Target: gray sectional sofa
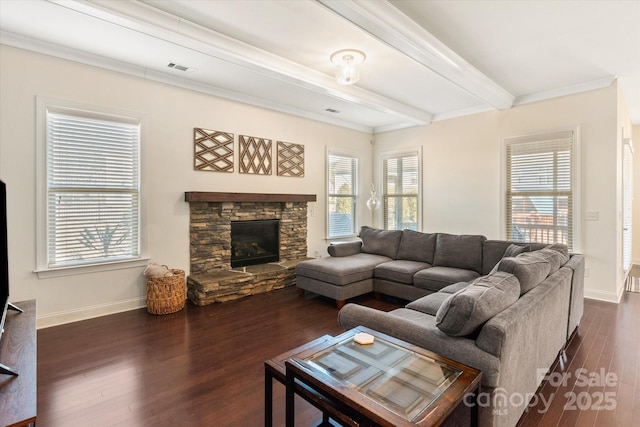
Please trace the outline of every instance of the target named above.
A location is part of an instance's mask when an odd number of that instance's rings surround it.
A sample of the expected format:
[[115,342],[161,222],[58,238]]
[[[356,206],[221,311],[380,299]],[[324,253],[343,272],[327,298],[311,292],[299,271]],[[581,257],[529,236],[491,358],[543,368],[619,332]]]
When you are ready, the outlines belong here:
[[[409,342],[483,371],[481,398],[479,402],[479,425],[484,426],[515,426],[548,371],[580,322],[583,310],[584,257],[579,254],[569,254],[565,245],[526,244],[486,239],[482,236],[457,236],[439,233],[431,234],[401,231],[394,256],[392,243],[399,238],[392,233],[366,228],[361,233],[362,244],[358,252],[354,251],[355,242],[330,248],[331,257],[308,261],[308,265],[301,268],[302,285],[318,290],[321,284],[329,284],[325,296],[350,298],[349,292],[366,292],[375,290],[410,300],[404,308],[386,312],[354,304],[346,304],[339,312],[339,322],[346,329],[365,326]],[[345,272],[342,282],[336,280],[340,275],[338,266]],[[345,285],[350,291],[342,294],[336,290]],[[322,270],[323,276],[311,273],[314,268]],[[461,254],[468,254],[469,259],[463,260]]]
[[[512,242],[492,240],[480,235],[455,235],[443,233],[425,233],[408,230],[382,230],[364,226],[360,230],[359,240],[332,244],[328,248],[329,257],[303,261],[296,266],[296,286],[301,290],[306,290],[336,300],[339,309],[346,300],[372,291],[408,300],[413,300],[438,291],[451,284],[470,281],[488,273],[502,257],[506,249]],[[528,245],[532,249],[541,249],[543,244]]]

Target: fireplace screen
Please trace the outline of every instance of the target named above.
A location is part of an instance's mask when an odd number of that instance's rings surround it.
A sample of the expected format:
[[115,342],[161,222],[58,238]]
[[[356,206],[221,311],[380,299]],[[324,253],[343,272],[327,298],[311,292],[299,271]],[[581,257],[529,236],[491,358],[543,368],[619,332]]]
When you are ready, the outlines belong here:
[[279,219],[269,220],[235,221],[231,221],[231,267],[239,267],[279,261]]

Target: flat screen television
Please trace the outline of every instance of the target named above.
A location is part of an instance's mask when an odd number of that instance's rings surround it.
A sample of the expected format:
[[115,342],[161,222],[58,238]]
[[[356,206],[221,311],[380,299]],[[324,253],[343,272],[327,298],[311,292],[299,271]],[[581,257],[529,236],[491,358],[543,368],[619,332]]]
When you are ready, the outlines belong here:
[[[8,259],[7,216],[7,199],[6,186],[4,182],[0,181],[0,308],[2,311],[0,314],[0,341],[3,335],[7,311],[9,309],[20,311],[20,309],[9,303],[9,282]],[[7,366],[0,363],[0,374],[15,375],[19,374]],[[0,352],[0,357],[2,356]]]

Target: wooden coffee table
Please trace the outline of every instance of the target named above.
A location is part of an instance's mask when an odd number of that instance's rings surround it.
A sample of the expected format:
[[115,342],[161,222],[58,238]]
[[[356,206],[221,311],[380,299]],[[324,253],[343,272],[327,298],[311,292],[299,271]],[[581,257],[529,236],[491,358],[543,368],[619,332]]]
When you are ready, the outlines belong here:
[[[463,402],[474,402],[480,386],[482,372],[403,341],[364,327],[357,327],[336,337],[324,336],[265,362],[265,426],[272,426],[272,379],[285,384],[287,394],[286,420],[287,426],[294,426],[294,395],[297,394],[322,411],[324,426],[332,419],[343,425],[418,426],[439,426]],[[353,342],[354,334],[364,332],[375,336],[374,344],[362,345]],[[471,407],[471,425],[477,425],[477,404]]]

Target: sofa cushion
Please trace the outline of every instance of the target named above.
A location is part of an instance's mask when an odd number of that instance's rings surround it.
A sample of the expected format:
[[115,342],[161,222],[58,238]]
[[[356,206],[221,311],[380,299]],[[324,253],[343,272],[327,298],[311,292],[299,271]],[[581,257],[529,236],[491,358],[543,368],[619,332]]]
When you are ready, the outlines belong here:
[[398,251],[396,255],[396,259],[410,260],[432,264],[436,247],[437,235],[436,233],[429,234],[410,230],[403,230]]
[[569,260],[569,256],[568,251],[566,245],[558,244],[553,244],[534,252],[542,256],[549,261],[551,266],[549,274],[553,274],[555,272],[563,265]]
[[498,271],[510,273],[516,276],[520,283],[520,291],[521,295],[532,289],[544,280],[549,274],[551,266],[550,262],[544,256],[537,253],[538,251],[526,252],[521,254],[516,257],[508,257],[501,260],[498,265]]
[[446,334],[454,336],[466,336],[472,334],[487,321],[497,314],[501,312],[517,301],[520,295],[520,287],[517,279],[514,275],[503,272],[499,272],[486,276],[481,277],[462,290],[449,296],[442,304],[436,314],[436,326]]
[[416,272],[431,267],[431,265],[427,263],[407,260],[398,259],[380,264],[374,268],[374,277],[411,285],[413,282],[413,277]]
[[450,294],[440,292],[436,292],[420,298],[406,305],[406,308],[416,310],[430,315],[435,316],[443,302],[452,295]]
[[413,280],[414,286],[423,289],[438,291],[445,287],[458,282],[470,282],[481,275],[475,271],[449,267],[433,267],[428,269],[419,271],[414,275]]
[[303,276],[341,286],[373,277],[374,267],[380,264],[391,260],[387,257],[378,255],[359,253],[359,254],[343,257],[327,257],[304,261],[297,264],[295,268],[296,275]]
[[444,233],[439,233],[437,239],[433,265],[438,266],[450,267],[475,271],[478,273],[482,273],[482,259],[483,243],[487,238],[480,235],[452,235]]
[[402,234],[402,230],[381,230],[366,226],[362,226],[360,233],[360,237],[362,240],[362,252],[372,254],[381,255],[395,260]]
[[471,284],[468,282],[459,282],[454,284],[447,286],[443,288],[438,292],[443,293],[453,294],[465,288]]

